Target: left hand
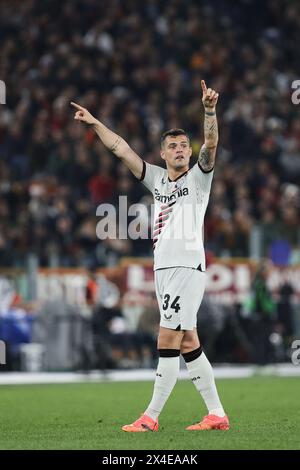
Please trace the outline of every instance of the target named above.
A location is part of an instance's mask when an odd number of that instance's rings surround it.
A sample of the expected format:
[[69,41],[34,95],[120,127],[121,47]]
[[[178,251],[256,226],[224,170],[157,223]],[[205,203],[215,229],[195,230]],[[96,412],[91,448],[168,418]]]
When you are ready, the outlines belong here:
[[219,95],[215,90],[206,87],[206,84],[204,80],[201,80],[201,85],[203,94],[202,98],[202,102],[204,106],[204,108],[208,111],[214,111],[218,100]]

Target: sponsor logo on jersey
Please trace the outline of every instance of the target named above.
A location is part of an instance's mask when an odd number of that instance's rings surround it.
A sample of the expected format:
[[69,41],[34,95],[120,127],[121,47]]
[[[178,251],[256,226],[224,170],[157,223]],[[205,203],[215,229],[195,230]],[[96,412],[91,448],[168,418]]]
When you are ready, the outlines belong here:
[[154,191],[155,195],[155,199],[163,203],[169,202],[174,200],[178,197],[186,196],[190,193],[189,192],[188,188],[179,189],[176,193],[169,195],[162,195],[160,194],[158,189],[156,187]]

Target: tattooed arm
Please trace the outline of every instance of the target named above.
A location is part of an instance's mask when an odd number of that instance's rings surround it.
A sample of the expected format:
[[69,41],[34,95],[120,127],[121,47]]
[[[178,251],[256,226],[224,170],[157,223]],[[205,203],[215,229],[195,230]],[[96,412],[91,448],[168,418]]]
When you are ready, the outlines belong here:
[[73,102],[70,104],[77,109],[74,118],[92,126],[92,127],[104,145],[123,161],[123,162],[136,177],[140,179],[142,177],[143,167],[143,160],[135,153],[124,139],[109,129],[92,115],[88,110]]
[[208,172],[213,169],[215,162],[216,151],[218,140],[218,126],[216,114],[216,106],[219,94],[210,88],[207,89],[205,82],[202,79],[201,83],[203,94],[202,100],[204,107],[205,111],[204,126],[204,136],[205,140],[203,145],[200,151],[198,162],[203,171]]

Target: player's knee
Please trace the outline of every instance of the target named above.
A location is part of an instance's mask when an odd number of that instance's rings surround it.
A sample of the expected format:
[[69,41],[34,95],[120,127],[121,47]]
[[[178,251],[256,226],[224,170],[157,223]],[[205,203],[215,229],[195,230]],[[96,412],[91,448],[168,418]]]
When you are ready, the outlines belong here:
[[158,350],[163,349],[180,349],[182,340],[183,333],[179,331],[169,330],[171,331],[164,331],[159,333],[157,346]]
[[200,343],[198,335],[196,330],[192,331],[187,331],[185,332],[182,340],[180,349],[182,354],[188,353],[195,350],[200,347]]
[[185,337],[182,341],[180,349],[182,355],[183,354],[188,353],[197,349],[200,347],[200,344],[198,339],[185,339]]

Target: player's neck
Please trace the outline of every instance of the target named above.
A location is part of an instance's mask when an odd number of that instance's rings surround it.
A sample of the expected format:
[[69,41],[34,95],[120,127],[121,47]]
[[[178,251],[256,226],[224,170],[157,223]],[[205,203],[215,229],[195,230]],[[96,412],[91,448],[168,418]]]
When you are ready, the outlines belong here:
[[177,179],[182,175],[188,171],[189,170],[189,166],[187,165],[188,166],[178,169],[179,170],[172,168],[167,168],[167,170],[168,176],[171,181],[173,181]]

